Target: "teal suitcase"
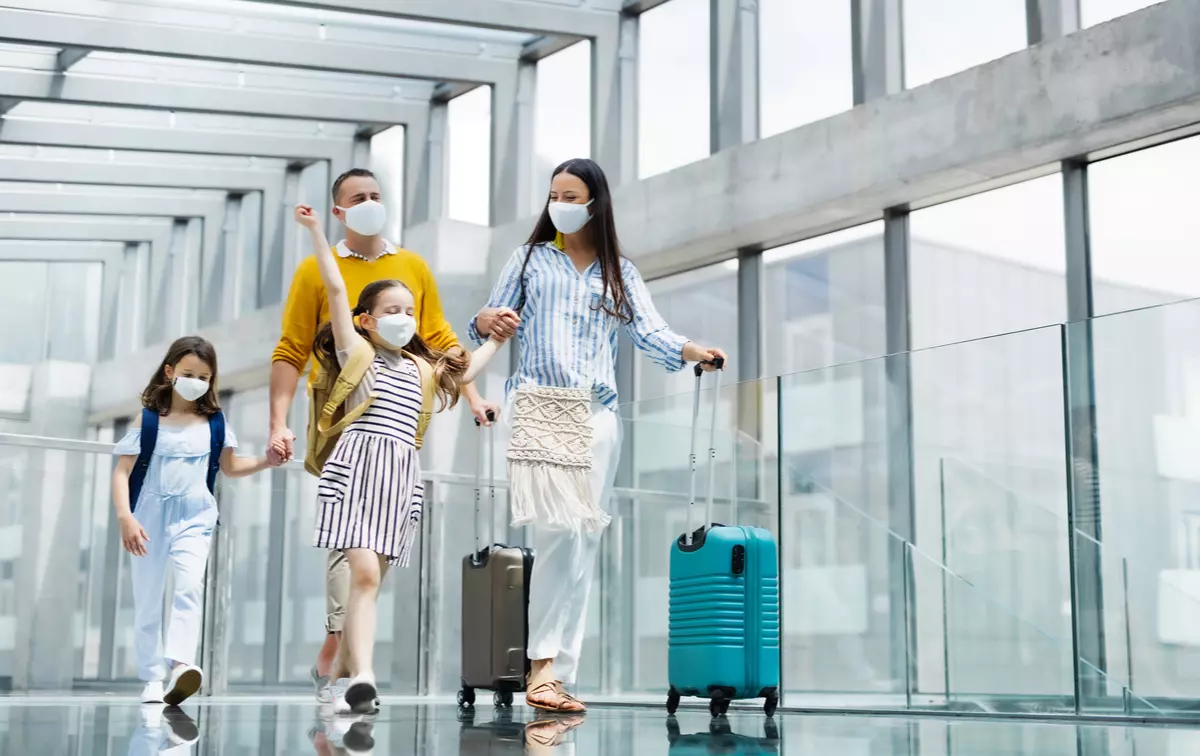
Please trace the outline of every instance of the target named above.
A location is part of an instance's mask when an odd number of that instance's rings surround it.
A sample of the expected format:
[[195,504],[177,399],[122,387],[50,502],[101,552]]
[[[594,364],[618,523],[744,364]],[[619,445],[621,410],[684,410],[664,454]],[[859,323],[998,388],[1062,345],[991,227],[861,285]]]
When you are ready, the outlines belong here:
[[[772,717],[778,705],[780,666],[780,600],[776,541],[770,532],[759,528],[712,524],[715,475],[716,402],[714,398],[707,511],[703,525],[693,531],[690,513],[688,531],[678,537],[672,545],[669,567],[668,675],[669,679],[668,712],[674,714],[682,696],[709,698],[710,713],[715,717],[727,712],[731,700],[763,698],[766,715]],[[699,414],[701,366],[697,365],[691,449],[691,512],[695,511],[696,423]],[[719,396],[720,369],[716,381]]]

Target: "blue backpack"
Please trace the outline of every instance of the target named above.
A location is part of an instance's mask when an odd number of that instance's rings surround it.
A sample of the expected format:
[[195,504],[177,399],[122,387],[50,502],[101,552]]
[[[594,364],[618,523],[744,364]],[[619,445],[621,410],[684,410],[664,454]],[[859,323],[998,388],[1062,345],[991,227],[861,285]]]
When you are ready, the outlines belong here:
[[[156,444],[159,426],[159,414],[154,410],[145,407],[142,412],[142,419],[139,455],[130,476],[129,486],[130,492],[130,506],[131,512],[135,510]],[[207,480],[208,490],[214,493],[217,474],[220,468],[220,459],[224,445],[226,423],[222,412],[218,412],[209,417],[210,439],[210,452],[208,461]]]

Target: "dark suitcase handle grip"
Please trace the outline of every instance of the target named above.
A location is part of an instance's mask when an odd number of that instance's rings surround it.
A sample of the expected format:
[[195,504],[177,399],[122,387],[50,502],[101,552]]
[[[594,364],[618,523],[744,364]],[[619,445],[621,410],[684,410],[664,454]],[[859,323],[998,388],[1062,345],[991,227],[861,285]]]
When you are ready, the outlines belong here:
[[694,367],[694,374],[698,379],[704,371],[703,368],[704,365],[713,365],[716,370],[723,370],[725,360],[721,357],[717,357],[717,358],[696,363]]
[[[496,419],[494,410],[488,410],[486,414],[487,420],[490,422],[495,422]],[[478,428],[482,425],[478,418],[475,418],[475,424]]]

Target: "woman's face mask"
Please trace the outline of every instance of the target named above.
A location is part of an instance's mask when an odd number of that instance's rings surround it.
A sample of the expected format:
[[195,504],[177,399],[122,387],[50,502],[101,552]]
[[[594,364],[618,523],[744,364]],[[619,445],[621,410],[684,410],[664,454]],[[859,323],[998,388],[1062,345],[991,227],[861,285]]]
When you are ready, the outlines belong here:
[[347,228],[363,236],[375,236],[383,230],[387,220],[387,212],[385,206],[374,200],[367,200],[349,208],[337,207],[344,212],[344,222]]
[[593,202],[591,200],[583,204],[567,202],[549,202],[548,211],[552,222],[557,230],[564,235],[577,234],[590,219],[590,213],[588,209]]
[[406,313],[397,313],[381,316],[376,319],[376,333],[380,341],[386,346],[398,350],[407,346],[416,333],[417,324],[413,316]]

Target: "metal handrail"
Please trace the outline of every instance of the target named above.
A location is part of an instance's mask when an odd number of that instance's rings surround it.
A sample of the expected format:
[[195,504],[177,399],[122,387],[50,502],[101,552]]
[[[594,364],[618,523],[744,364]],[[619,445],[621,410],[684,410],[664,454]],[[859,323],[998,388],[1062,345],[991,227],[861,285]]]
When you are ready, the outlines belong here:
[[[7,433],[0,433],[0,445],[49,450],[105,454],[112,454],[117,444],[108,442],[88,441]],[[613,495],[629,498],[649,498],[662,501],[688,503],[688,494],[661,490],[613,487]],[[473,475],[446,472],[422,471],[423,480],[437,484],[473,487],[476,482]],[[753,506],[764,511],[769,511],[770,502],[760,499],[722,497],[718,496],[715,501],[722,504],[736,503],[745,506]],[[301,461],[294,460],[278,468],[293,472],[306,471]],[[495,480],[495,487],[500,490],[508,490],[508,480]]]

